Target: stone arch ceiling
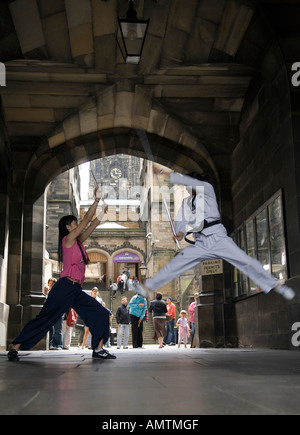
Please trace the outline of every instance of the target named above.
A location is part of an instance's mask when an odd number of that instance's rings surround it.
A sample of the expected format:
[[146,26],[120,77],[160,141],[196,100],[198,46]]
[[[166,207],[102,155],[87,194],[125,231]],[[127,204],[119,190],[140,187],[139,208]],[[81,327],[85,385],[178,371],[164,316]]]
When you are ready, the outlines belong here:
[[[0,92],[11,149],[17,155],[26,155],[31,172],[27,178],[31,181],[41,168],[44,178],[85,160],[85,155],[99,157],[124,149],[137,155],[139,151],[134,128],[143,128],[149,133],[157,160],[176,168],[196,165],[225,180],[229,177],[230,157],[239,137],[239,122],[246,94],[253,79],[259,77],[261,60],[275,40],[285,64],[300,60],[293,58],[299,44],[297,19],[300,15],[299,1],[209,0],[135,0],[135,6],[140,17],[150,18],[150,26],[141,62],[139,66],[124,65],[116,43],[117,17],[126,15],[128,0],[16,0],[0,2],[0,61],[6,63],[7,87],[0,87]],[[115,132],[115,145],[111,144]]]

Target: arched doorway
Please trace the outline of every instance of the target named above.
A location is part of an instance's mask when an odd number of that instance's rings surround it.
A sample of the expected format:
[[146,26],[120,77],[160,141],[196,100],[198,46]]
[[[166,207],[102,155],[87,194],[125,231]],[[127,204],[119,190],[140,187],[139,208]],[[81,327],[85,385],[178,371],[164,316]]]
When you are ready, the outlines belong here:
[[91,251],[87,250],[89,257],[90,261],[86,268],[86,283],[88,287],[96,285],[98,286],[100,290],[105,290],[107,286],[106,278],[107,276],[107,268],[108,260],[107,256],[103,253],[95,251]]
[[125,250],[115,255],[113,259],[114,263],[114,276],[116,277],[120,275],[124,271],[129,271],[131,277],[136,277],[140,281],[141,277],[140,276],[140,267],[142,260],[140,254],[127,250]]

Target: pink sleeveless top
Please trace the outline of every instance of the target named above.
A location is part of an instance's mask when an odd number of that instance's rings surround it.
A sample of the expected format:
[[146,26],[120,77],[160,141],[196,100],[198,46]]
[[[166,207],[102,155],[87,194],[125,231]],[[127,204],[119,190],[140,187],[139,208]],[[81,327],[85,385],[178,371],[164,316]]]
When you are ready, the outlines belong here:
[[[82,257],[82,254],[76,242],[74,244],[71,248],[66,248],[65,243],[65,236],[62,241],[63,261],[63,269],[61,273],[61,278],[65,277],[69,277],[77,281],[81,284],[85,281],[85,269],[86,265]],[[79,242],[82,248],[84,253],[86,252],[83,243]]]

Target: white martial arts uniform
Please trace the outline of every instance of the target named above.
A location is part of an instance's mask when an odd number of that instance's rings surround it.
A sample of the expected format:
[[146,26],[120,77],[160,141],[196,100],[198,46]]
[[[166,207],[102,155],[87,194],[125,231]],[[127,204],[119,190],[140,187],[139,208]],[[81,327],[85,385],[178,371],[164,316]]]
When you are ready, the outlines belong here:
[[[203,229],[201,233],[194,233],[195,245],[191,245],[187,247],[175,257],[154,277],[146,282],[146,286],[152,291],[154,291],[206,260],[221,259],[225,260],[234,266],[250,278],[267,294],[278,285],[278,281],[264,269],[260,262],[247,255],[243,250],[241,250],[227,234],[225,227],[221,223],[216,225]],[[196,213],[206,220],[209,223],[220,220],[220,215],[214,189],[211,184],[186,176],[175,173],[171,173],[171,183],[188,186],[197,192],[196,197]],[[195,229],[199,226],[199,221],[192,212],[191,207],[192,202],[190,197],[184,200],[176,220],[176,233],[183,232],[185,236],[191,226]]]

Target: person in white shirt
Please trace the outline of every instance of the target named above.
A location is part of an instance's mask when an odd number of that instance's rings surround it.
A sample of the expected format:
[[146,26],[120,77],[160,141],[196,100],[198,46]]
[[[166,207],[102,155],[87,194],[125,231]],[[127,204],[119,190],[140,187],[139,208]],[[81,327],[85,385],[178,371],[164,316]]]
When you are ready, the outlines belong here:
[[257,284],[266,294],[274,290],[287,300],[292,300],[295,296],[294,290],[278,282],[275,277],[267,272],[259,261],[249,256],[235,244],[233,240],[227,235],[227,231],[221,222],[216,196],[213,186],[205,180],[203,176],[197,173],[193,173],[183,176],[177,173],[170,173],[170,184],[177,184],[186,186],[190,196],[184,199],[176,220],[176,238],[179,242],[188,236],[192,233],[194,240],[191,245],[187,247],[175,257],[154,277],[146,282],[144,288],[148,292],[152,292],[160,288],[182,274],[193,268],[203,261],[215,259],[222,259],[228,262],[241,271]]

